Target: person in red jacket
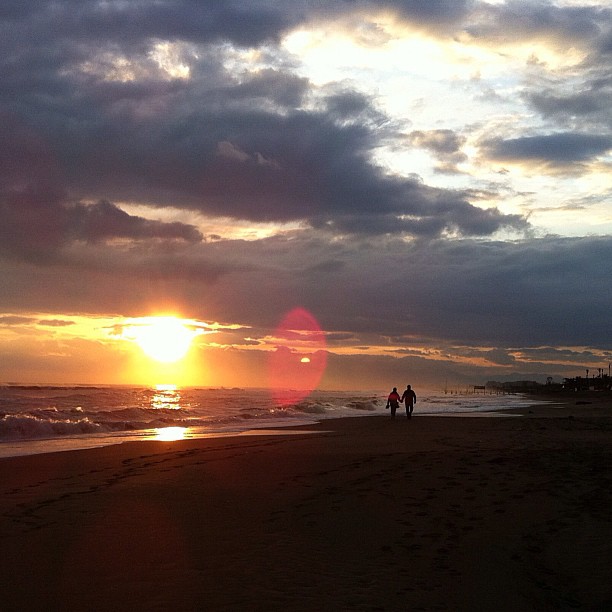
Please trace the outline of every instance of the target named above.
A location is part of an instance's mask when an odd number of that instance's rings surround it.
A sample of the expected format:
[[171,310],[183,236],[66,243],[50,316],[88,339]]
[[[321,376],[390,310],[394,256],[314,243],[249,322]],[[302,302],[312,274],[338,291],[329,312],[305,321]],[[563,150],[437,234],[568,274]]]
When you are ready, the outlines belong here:
[[402,396],[400,401],[405,403],[406,413],[407,418],[411,418],[412,413],[414,408],[414,404],[416,403],[416,395],[414,391],[411,387],[411,385],[407,385],[407,387]]
[[399,406],[401,399],[396,387],[395,386],[390,394],[389,394],[387,402],[386,409],[391,409],[391,418],[395,418],[396,411]]

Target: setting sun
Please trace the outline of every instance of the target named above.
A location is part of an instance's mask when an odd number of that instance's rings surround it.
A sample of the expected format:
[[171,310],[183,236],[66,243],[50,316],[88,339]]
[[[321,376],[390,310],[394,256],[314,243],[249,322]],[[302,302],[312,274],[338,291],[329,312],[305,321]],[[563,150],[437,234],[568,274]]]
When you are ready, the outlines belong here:
[[202,333],[201,329],[195,328],[183,320],[170,316],[162,317],[149,317],[127,327],[124,333],[125,337],[137,343],[147,356],[159,362],[168,363],[177,361],[185,357],[194,338]]

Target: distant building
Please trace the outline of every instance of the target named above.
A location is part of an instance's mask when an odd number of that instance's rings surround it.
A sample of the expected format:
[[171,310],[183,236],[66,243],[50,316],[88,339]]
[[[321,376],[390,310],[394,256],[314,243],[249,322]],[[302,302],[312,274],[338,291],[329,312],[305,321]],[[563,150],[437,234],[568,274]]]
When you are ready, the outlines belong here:
[[612,381],[609,374],[603,374],[603,370],[599,370],[599,375],[590,377],[584,377],[578,376],[574,378],[565,378],[563,384],[564,389],[577,391],[588,390],[600,391],[612,389]]
[[539,391],[544,386],[536,381],[523,380],[521,381],[510,381],[506,382],[488,381],[485,386],[488,391],[508,393],[534,393]]

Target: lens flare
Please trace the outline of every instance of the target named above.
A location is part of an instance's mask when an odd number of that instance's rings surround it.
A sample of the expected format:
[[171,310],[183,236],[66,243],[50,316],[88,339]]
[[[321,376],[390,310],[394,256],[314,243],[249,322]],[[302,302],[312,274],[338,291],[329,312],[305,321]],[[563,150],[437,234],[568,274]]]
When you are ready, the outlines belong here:
[[327,358],[325,335],[314,316],[303,308],[297,308],[290,311],[283,319],[275,332],[276,348],[269,356],[268,365],[269,386],[274,402],[281,406],[287,406],[301,401],[317,388],[326,368]]

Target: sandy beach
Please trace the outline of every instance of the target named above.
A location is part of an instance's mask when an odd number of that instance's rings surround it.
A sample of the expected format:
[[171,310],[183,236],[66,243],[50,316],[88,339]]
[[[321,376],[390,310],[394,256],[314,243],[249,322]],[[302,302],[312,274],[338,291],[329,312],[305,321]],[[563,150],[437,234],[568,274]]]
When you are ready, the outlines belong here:
[[391,421],[386,415],[328,421],[288,435],[269,434],[171,442],[140,442],[102,448],[0,460],[0,586],[3,610],[497,610],[611,610],[612,507],[612,403],[608,395],[561,397],[559,403],[531,408],[504,416],[467,418],[418,416]]

